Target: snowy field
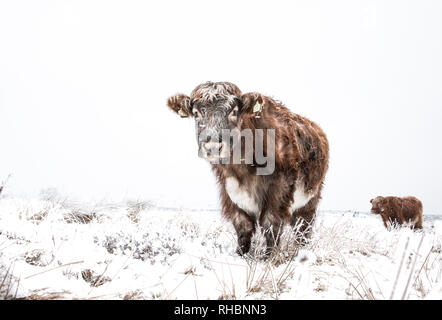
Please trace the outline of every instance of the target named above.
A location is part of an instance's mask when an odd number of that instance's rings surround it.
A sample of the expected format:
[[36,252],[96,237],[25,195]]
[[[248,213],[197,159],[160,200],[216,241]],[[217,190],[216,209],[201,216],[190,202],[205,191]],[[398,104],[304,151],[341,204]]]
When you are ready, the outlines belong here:
[[293,234],[287,230],[282,236],[281,247],[269,260],[262,259],[263,236],[255,236],[251,252],[245,259],[235,254],[236,240],[233,228],[221,218],[217,210],[190,210],[171,208],[158,208],[148,203],[131,203],[86,207],[55,197],[44,197],[36,199],[23,199],[3,196],[0,200],[0,298],[51,299],[391,299],[442,299],[441,268],[442,216],[424,216],[424,231],[414,232],[407,228],[398,228],[388,231],[384,228],[380,218],[366,213],[350,212],[319,212],[311,242],[302,249],[296,248],[291,239]]

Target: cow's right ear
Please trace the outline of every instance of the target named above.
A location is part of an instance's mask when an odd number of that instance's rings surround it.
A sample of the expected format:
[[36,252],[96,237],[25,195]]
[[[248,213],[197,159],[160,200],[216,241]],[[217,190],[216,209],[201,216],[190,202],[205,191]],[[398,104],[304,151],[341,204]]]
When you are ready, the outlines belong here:
[[181,94],[176,94],[176,95],[169,97],[167,101],[167,106],[172,110],[183,118],[190,117],[192,116],[190,99],[187,95]]
[[371,199],[370,201],[371,205],[373,203],[373,199]]

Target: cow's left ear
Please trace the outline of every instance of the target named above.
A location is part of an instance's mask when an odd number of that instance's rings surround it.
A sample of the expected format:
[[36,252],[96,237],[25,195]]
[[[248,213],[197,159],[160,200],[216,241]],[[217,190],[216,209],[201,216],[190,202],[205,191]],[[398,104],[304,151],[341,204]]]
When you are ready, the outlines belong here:
[[242,94],[241,98],[242,104],[241,113],[259,113],[262,111],[264,103],[264,98],[261,94],[253,92],[250,93]]
[[172,110],[183,118],[190,117],[192,116],[191,108],[190,99],[187,95],[181,94],[176,94],[176,95],[169,97],[167,101],[167,106]]

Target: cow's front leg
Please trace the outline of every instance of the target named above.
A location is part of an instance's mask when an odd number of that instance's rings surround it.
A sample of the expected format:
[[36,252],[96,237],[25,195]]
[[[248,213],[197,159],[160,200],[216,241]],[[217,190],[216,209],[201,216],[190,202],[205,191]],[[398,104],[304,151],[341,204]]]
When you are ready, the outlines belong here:
[[282,226],[284,222],[282,218],[279,215],[275,214],[271,211],[265,211],[261,216],[260,220],[260,224],[263,229],[264,234],[266,241],[267,249],[266,251],[269,255],[277,245],[278,246],[280,239],[280,233]]
[[243,255],[249,252],[251,244],[251,240],[253,235],[255,231],[255,221],[244,211],[238,208],[234,213],[232,218],[232,222],[236,231],[238,240],[238,245],[237,252],[239,255]]

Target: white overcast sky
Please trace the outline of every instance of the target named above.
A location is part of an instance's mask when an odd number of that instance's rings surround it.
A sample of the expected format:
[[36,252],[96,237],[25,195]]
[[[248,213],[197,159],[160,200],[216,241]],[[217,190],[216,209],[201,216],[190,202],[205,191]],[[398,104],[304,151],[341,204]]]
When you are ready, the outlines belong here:
[[154,199],[164,205],[202,207],[218,206],[218,193],[209,165],[198,157],[192,120],[179,118],[165,107],[167,97],[178,92],[189,93],[198,84],[207,81],[229,81],[238,85],[243,92],[256,91],[269,95],[285,103],[292,111],[308,117],[319,124],[328,136],[330,144],[330,163],[320,208],[325,209],[353,209],[369,211],[369,200],[376,195],[414,195],[422,199],[426,213],[442,213],[442,123],[442,1],[434,1],[89,1],[0,1],[0,181],[12,172],[9,192],[19,194],[37,194],[41,189],[52,187],[69,196],[91,200]]

